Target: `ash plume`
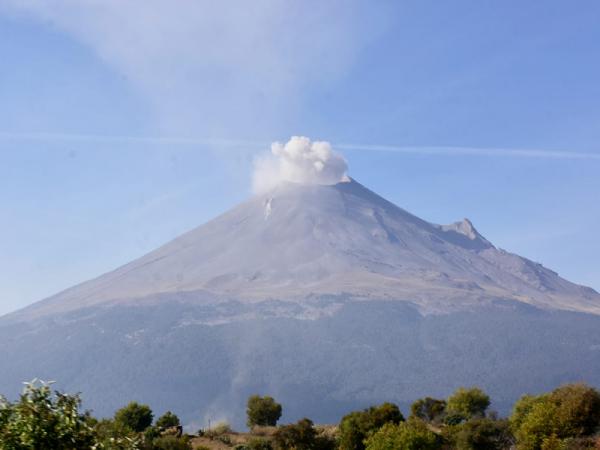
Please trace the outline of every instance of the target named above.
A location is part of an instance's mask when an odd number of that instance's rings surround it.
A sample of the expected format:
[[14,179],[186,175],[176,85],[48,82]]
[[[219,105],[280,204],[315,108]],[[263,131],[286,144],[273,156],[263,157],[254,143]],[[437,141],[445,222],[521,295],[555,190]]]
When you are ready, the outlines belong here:
[[332,185],[347,179],[348,164],[342,155],[334,150],[329,142],[323,141],[312,141],[308,137],[294,136],[286,143],[274,142],[271,146],[271,153],[260,157],[255,160],[253,178],[253,189],[255,193],[265,192],[282,182],[290,182],[302,184]]

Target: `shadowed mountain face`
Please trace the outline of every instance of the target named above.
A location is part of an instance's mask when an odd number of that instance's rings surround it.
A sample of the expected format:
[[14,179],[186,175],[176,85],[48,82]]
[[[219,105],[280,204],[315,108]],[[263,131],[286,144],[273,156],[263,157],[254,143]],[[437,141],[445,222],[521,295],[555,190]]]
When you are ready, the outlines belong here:
[[539,264],[495,248],[467,220],[444,226],[428,223],[393,205],[354,181],[332,186],[282,185],[265,195],[258,196],[139,259],[97,278],[0,319],[0,392],[13,393],[21,381],[37,376],[57,379],[65,389],[82,391],[88,406],[106,415],[129,399],[149,402],[157,409],[171,409],[202,425],[204,419],[226,417],[241,423],[245,397],[253,392],[270,393],[283,399],[287,419],[308,415],[320,421],[336,421],[340,412],[377,401],[392,400],[404,404],[422,395],[445,396],[460,384],[477,384],[490,390],[501,410],[524,392],[548,389],[558,383],[582,379],[600,383],[600,294],[569,282]]

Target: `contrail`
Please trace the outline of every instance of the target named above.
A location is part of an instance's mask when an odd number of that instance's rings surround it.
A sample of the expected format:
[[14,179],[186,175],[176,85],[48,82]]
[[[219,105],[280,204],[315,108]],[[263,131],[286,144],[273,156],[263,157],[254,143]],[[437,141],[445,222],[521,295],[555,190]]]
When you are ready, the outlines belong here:
[[555,159],[573,159],[600,160],[600,153],[562,151],[531,149],[486,148],[468,147],[434,146],[400,146],[360,144],[341,144],[335,145],[335,148],[343,150],[384,152],[452,156],[479,156],[502,157],[536,158]]
[[[560,150],[467,147],[447,146],[403,146],[368,144],[344,143],[336,143],[333,147],[340,150],[357,151],[366,151],[447,156],[473,156],[554,159],[600,160],[600,153],[580,152]],[[87,142],[142,143],[160,145],[205,145],[217,147],[234,147],[269,148],[271,143],[266,141],[196,137],[175,137],[110,135],[55,133],[22,133],[0,132],[0,139],[9,140]]]

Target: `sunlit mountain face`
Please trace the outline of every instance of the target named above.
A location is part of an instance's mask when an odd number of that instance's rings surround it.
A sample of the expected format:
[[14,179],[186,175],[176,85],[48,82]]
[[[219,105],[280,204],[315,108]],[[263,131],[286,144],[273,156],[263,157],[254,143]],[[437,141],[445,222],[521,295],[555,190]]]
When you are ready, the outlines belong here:
[[15,393],[22,381],[36,377],[56,379],[65,390],[82,392],[88,407],[107,415],[130,399],[149,403],[156,409],[179,410],[188,422],[201,422],[208,416],[243,422],[245,397],[254,392],[274,394],[284,405],[284,420],[308,416],[323,422],[335,422],[347,409],[387,400],[405,405],[423,395],[445,396],[459,385],[479,385],[488,390],[500,411],[522,394],[552,388],[560,382],[583,380],[600,384],[600,295],[594,290],[571,283],[540,264],[496,248],[466,219],[446,226],[429,223],[392,204],[349,177],[334,185],[281,182],[229,211],[129,264],[0,319],[0,392]]

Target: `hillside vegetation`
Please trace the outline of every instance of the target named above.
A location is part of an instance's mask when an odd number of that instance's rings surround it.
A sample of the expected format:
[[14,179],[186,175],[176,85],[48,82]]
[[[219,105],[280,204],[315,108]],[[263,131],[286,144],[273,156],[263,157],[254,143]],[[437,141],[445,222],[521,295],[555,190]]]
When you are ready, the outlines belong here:
[[490,397],[478,387],[459,388],[448,399],[422,398],[413,403],[406,417],[394,403],[385,403],[346,414],[337,425],[316,425],[306,417],[295,423],[277,426],[283,407],[272,397],[250,396],[246,406],[248,433],[237,433],[224,423],[190,434],[184,433],[179,418],[169,410],[157,418],[149,406],[132,402],[120,409],[109,419],[96,419],[91,413],[80,411],[81,401],[79,396],[53,392],[49,384],[35,381],[27,383],[18,401],[11,402],[0,396],[0,450],[179,450],[192,449],[279,450],[479,450],[585,450],[600,449],[600,392],[584,383],[564,385],[550,392],[535,396],[525,394],[514,406],[509,418],[501,418],[489,409]]

